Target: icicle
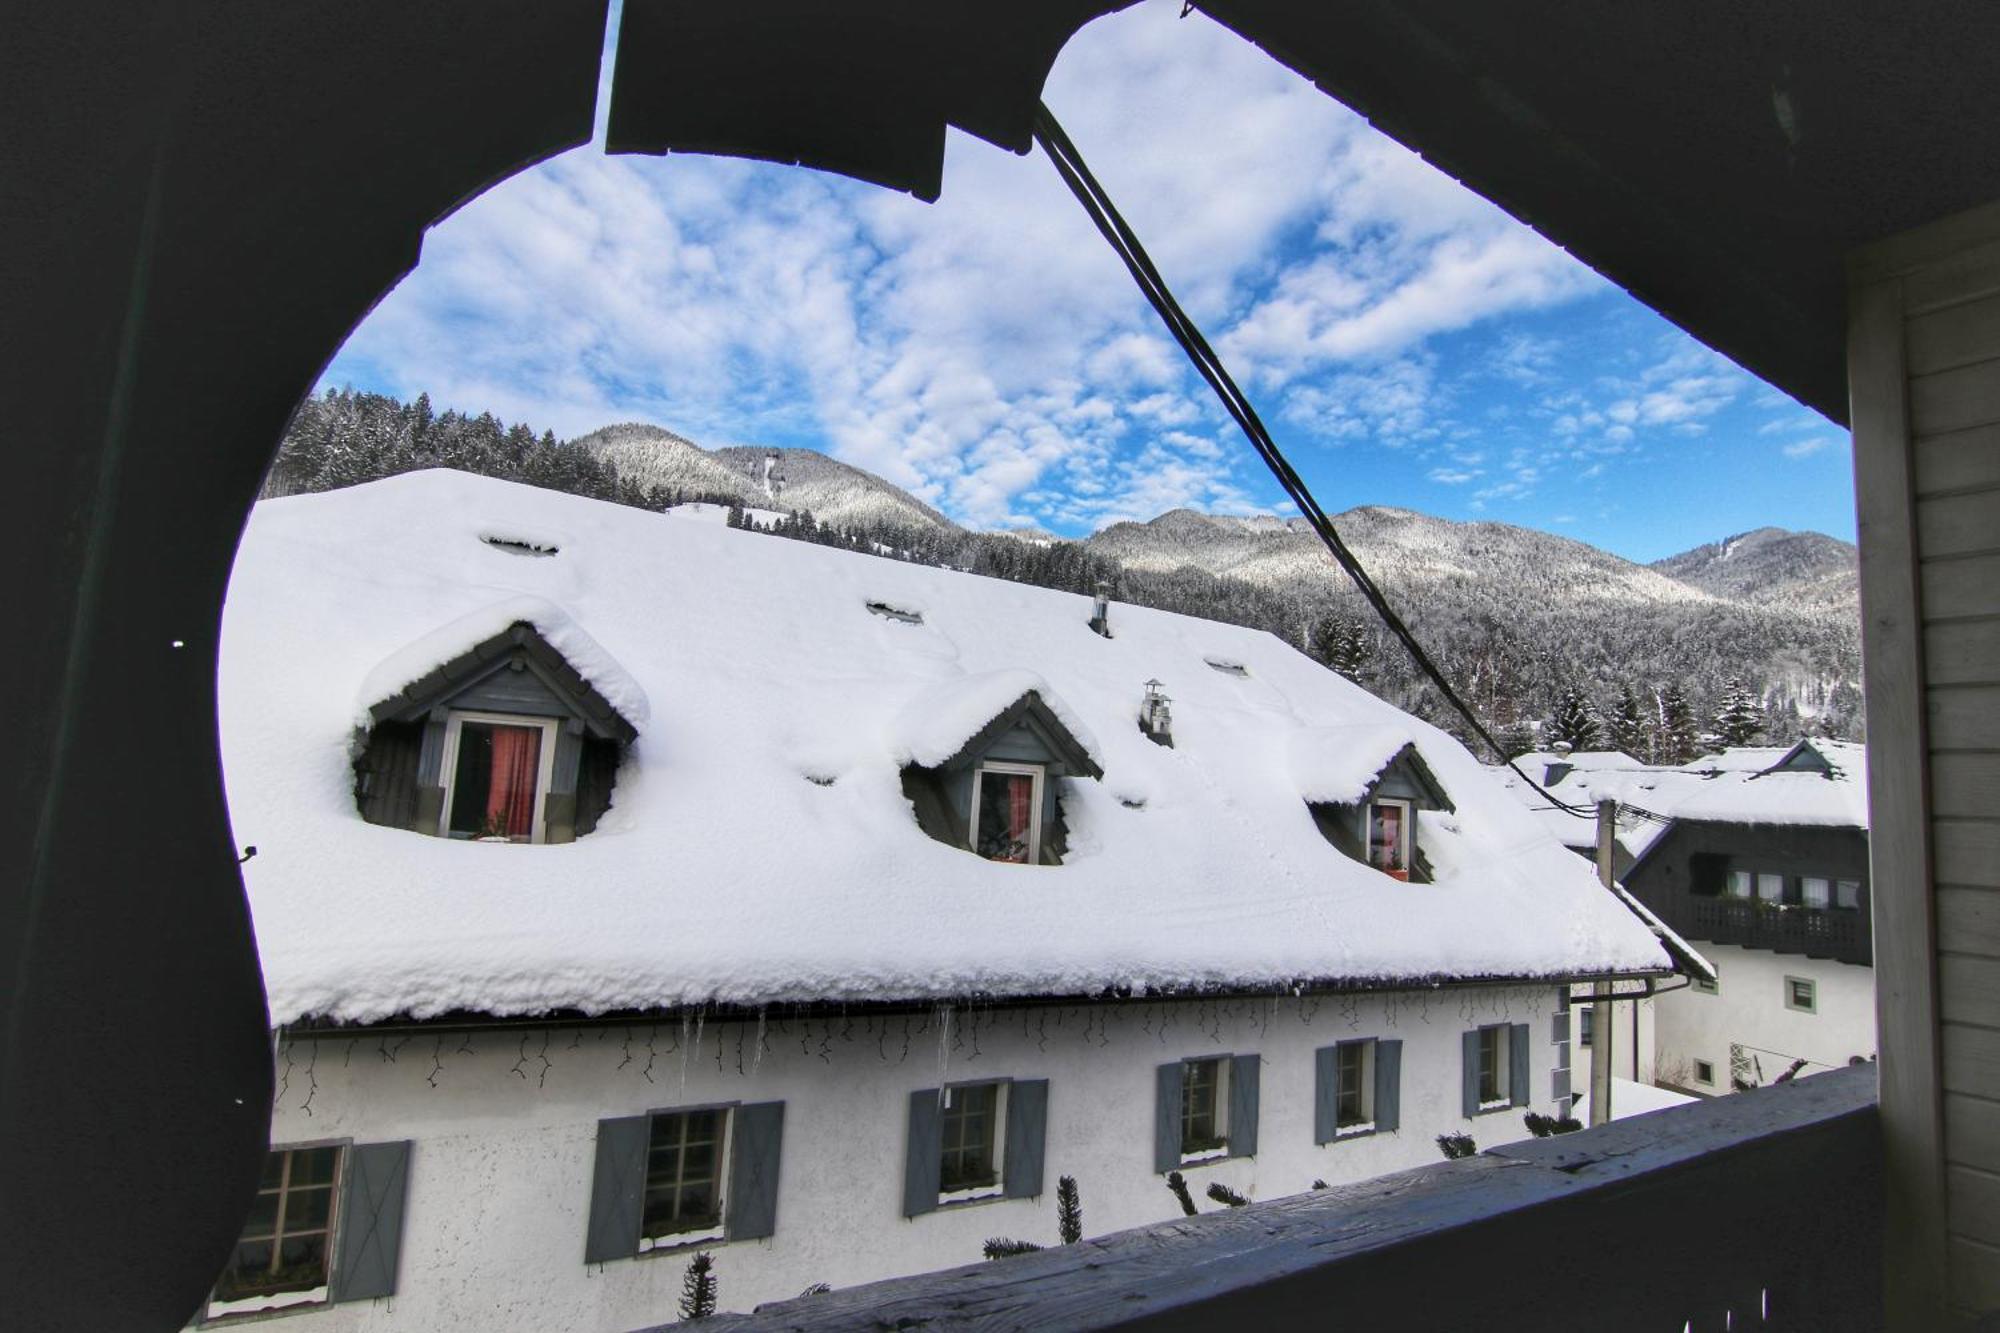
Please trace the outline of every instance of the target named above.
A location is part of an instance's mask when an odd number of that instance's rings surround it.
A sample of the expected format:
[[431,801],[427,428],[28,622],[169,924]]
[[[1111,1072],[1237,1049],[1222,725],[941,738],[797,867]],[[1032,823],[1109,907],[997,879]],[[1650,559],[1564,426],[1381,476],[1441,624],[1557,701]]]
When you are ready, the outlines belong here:
[[766,1009],[759,1007],[756,1034],[757,1047],[752,1057],[751,1068],[752,1075],[756,1073],[761,1063],[761,1057],[764,1048],[766,1024]]
[[937,1006],[939,1025],[938,1047],[939,1057],[938,1065],[940,1089],[945,1086],[949,1055],[949,1043],[948,1039],[951,1023],[951,1008],[947,1001]]
[[681,1018],[681,1038],[679,1042],[680,1066],[680,1097],[685,1098],[690,1053],[699,1042],[701,1020],[701,1011],[697,1009],[692,1029],[693,1036],[690,1042],[690,1022],[686,1011],[683,1007]]

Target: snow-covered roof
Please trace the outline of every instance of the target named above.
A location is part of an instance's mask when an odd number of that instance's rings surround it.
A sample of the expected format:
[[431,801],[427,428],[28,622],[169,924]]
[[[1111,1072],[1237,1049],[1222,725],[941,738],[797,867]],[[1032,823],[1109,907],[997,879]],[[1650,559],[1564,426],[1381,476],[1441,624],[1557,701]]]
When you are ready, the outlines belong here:
[[1710,785],[1681,801],[1673,812],[1678,818],[1783,825],[1826,825],[1868,828],[1866,751],[1863,745],[1812,739],[1780,752],[1768,766],[1725,785]]
[[[1119,604],[1109,640],[1089,631],[1090,600],[449,472],[419,472],[333,493],[265,501],[251,515],[226,607],[219,685],[227,788],[236,835],[261,853],[244,866],[274,1022],[671,1006],[1097,993],[1106,987],[1273,986],[1650,971],[1669,965],[1657,940],[1445,733],[1407,717],[1265,633]],[[530,620],[638,729],[597,830],[567,845],[455,842],[363,822],[355,810],[351,761],[357,721],[378,696],[514,619]],[[1063,784],[1067,847],[1062,866],[996,865],[926,837],[899,785],[902,763],[947,754],[1032,687],[1104,772]],[[1296,735],[1375,735],[1360,769],[1397,736],[1413,743],[1457,809],[1420,816],[1435,883],[1404,885],[1344,857],[1317,832],[1290,760]],[[1135,725],[1146,680],[1158,677],[1174,694],[1174,748],[1153,745]],[[524,533],[557,554],[530,557],[481,537]],[[869,602],[921,615],[921,622],[868,612]]]
[[1342,804],[1358,801],[1397,755],[1417,742],[1413,719],[1394,713],[1391,720],[1318,727],[1297,727],[1289,738],[1290,763],[1298,795],[1306,801]]
[[[1620,1077],[1612,1078],[1611,1119],[1618,1120],[1669,1109],[1703,1099],[1694,1096]],[[1587,1089],[1573,1101],[1570,1115],[1588,1124],[1590,1115],[1590,1098]]]

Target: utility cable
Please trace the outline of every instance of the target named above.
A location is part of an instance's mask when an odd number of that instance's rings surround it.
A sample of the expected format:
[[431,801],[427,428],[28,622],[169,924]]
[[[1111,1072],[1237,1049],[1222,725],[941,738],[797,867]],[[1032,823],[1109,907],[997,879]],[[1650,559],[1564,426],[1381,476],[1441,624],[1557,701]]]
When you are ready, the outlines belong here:
[[1042,103],[1036,113],[1032,134],[1092,221],[1128,269],[1136,284],[1296,507],[1387,628],[1402,643],[1417,666],[1479,738],[1523,780],[1558,809],[1577,817],[1594,817],[1595,810],[1560,800],[1514,761],[1460,695],[1349,548],[1281,451],[1251,404],[1197,326],[1178,303],[1145,250],[1047,106]]

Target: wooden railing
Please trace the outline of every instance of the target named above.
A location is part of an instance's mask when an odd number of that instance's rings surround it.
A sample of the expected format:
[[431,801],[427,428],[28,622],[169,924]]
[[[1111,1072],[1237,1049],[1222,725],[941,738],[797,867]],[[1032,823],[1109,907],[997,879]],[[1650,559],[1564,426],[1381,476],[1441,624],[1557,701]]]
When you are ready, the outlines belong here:
[[1837,1331],[1881,1328],[1882,1163],[1872,1066],[1843,1070],[1340,1187],[1105,1236],[1043,1252],[793,1299],[704,1322],[711,1333],[908,1329],[1378,1329],[1406,1333],[1566,1329],[1669,1333],[1756,1329]]
[[1753,900],[1686,894],[1663,915],[1669,925],[1691,940],[1736,945],[1872,965],[1872,943],[1867,915],[1859,910],[1782,905]]

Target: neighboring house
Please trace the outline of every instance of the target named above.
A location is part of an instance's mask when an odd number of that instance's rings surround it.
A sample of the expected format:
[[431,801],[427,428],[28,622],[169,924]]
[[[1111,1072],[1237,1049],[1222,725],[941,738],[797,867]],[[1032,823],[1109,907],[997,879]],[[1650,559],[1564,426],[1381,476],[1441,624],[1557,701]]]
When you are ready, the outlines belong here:
[[[1603,798],[1622,803],[1613,863],[1624,887],[1714,966],[1717,976],[1651,1000],[1614,1005],[1613,1061],[1618,1076],[1709,1095],[1764,1084],[1788,1072],[1817,1072],[1877,1053],[1869,901],[1865,750],[1860,744],[1810,738],[1790,747],[1738,747],[1671,768],[1579,756],[1561,771],[1531,763],[1527,770],[1560,801],[1587,809]],[[1567,814],[1503,769],[1503,782],[1579,855],[1595,856],[1595,822]],[[1577,1036],[1596,1050],[1595,1034],[1583,1018]]]
[[229,595],[219,684],[232,820],[242,843],[276,1039],[278,1084],[265,1189],[202,1321],[287,1309],[322,1329],[633,1328],[671,1317],[690,1254],[713,1249],[723,1308],[974,1260],[989,1236],[1054,1242],[1056,1178],[1076,1175],[1090,1234],[1179,1216],[1166,1174],[1182,1170],[1202,1209],[1211,1183],[1264,1199],[1436,1160],[1435,1136],[1467,1131],[1485,1146],[1523,1136],[1523,1113],[1568,1108],[1570,983],[1668,976],[1676,965],[1659,937],[1513,802],[1464,748],[1261,632],[1122,606],[1094,633],[1089,599],[434,471],[256,507]]

